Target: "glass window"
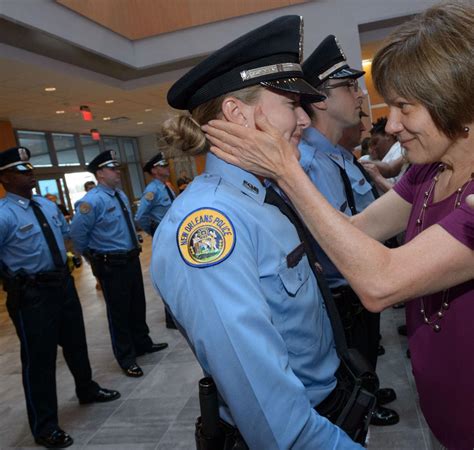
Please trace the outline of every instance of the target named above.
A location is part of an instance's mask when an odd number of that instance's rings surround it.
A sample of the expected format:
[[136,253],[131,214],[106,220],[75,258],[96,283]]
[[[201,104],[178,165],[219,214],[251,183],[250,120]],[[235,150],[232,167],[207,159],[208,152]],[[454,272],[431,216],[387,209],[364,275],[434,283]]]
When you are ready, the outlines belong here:
[[90,163],[100,152],[100,147],[98,141],[93,140],[90,135],[80,135],[80,140],[83,148],[83,152],[86,164]]
[[48,194],[56,196],[58,198],[60,198],[59,190],[57,184],[56,179],[48,179],[44,180],[39,180],[38,183],[41,194],[43,197]]
[[92,182],[96,183],[95,177],[90,172],[86,172],[73,173],[65,174],[66,183],[68,188],[69,195],[72,203],[75,207],[76,202],[82,198],[86,194],[85,185],[86,182]]
[[140,174],[141,168],[138,164],[134,163],[128,163],[127,165],[129,173],[131,185],[132,186],[133,196],[135,199],[139,199],[141,196],[143,191],[141,181]]
[[55,148],[59,166],[69,166],[80,165],[79,160],[76,148],[75,143],[74,135],[70,134],[65,134],[53,133],[52,135],[54,146]]
[[138,159],[136,153],[135,139],[125,138],[121,140],[124,148],[126,161],[129,162],[138,162]]
[[41,167],[52,166],[49,150],[46,138],[46,134],[42,132],[22,131],[17,132],[19,143],[20,145],[25,147],[29,149],[31,153],[31,158],[30,160],[33,165],[37,167]]
[[117,160],[121,161],[120,160],[121,158],[120,152],[119,143],[117,138],[116,138],[107,137],[103,139],[104,149],[107,150],[111,150],[115,151]]

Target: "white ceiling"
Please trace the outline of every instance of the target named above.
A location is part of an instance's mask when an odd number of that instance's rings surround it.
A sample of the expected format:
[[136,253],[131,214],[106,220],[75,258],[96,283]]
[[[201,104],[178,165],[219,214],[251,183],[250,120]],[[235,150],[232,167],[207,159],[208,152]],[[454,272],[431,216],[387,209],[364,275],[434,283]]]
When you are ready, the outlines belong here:
[[[96,128],[104,135],[137,136],[153,133],[157,131],[161,122],[172,113],[166,102],[166,93],[171,83],[162,83],[134,89],[127,89],[111,86],[98,80],[92,80],[59,71],[53,68],[49,69],[30,63],[17,61],[0,56],[0,119],[9,120],[16,129],[25,129],[88,133],[91,128]],[[84,122],[78,108],[82,105],[89,106],[95,119],[90,122]],[[128,117],[129,121],[104,121],[102,117]],[[56,87],[56,92],[45,92],[44,87]],[[110,99],[115,100],[111,105],[104,102]],[[65,114],[55,114],[59,110],[64,110]],[[145,109],[153,109],[147,113]],[[78,74],[84,71],[77,70]],[[136,124],[143,121],[142,125]]]

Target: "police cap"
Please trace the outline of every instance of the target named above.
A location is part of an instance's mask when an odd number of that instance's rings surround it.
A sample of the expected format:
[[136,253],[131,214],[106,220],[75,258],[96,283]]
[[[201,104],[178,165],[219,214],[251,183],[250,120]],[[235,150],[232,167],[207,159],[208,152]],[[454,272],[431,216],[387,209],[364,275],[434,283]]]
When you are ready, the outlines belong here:
[[8,169],[12,169],[23,172],[26,171],[31,171],[33,168],[32,164],[29,161],[31,156],[31,152],[27,148],[23,147],[13,147],[0,153],[0,171]]
[[288,15],[276,19],[238,38],[212,54],[177,81],[170,89],[167,96],[168,102],[173,108],[192,111],[195,107],[221,95],[250,86],[260,84],[267,87],[299,94],[308,97],[308,101],[320,101],[325,98],[305,81],[301,65],[303,41],[303,18],[296,15]]
[[168,160],[167,160],[162,152],[159,152],[144,165],[143,170],[145,172],[151,173],[152,168],[158,166],[162,167],[166,167],[169,165]]
[[88,171],[95,174],[99,170],[105,168],[116,168],[120,167],[120,162],[116,159],[116,155],[114,150],[106,150],[93,159],[88,165],[87,168]]
[[334,35],[330,35],[325,38],[309,57],[304,62],[302,67],[306,78],[315,88],[319,86],[328,79],[332,79],[351,78],[355,79],[361,77],[365,72],[351,68],[347,63],[346,57],[342,48],[337,39]]

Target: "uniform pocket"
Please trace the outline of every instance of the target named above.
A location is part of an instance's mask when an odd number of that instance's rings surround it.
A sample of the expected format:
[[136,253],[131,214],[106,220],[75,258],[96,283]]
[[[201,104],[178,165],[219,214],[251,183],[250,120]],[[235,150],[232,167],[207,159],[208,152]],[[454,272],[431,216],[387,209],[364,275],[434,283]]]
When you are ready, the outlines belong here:
[[20,226],[18,229],[15,234],[16,238],[17,238],[23,241],[24,240],[32,237],[36,235],[41,232],[39,225],[40,224],[26,224],[28,225]]
[[362,196],[371,191],[372,187],[370,183],[364,178],[361,178],[360,180],[352,182],[352,188],[354,192],[361,196]]
[[294,267],[288,268],[286,260],[280,269],[278,274],[281,281],[287,293],[291,296],[295,296],[303,285],[309,278],[309,268],[306,256],[303,256],[300,262]]

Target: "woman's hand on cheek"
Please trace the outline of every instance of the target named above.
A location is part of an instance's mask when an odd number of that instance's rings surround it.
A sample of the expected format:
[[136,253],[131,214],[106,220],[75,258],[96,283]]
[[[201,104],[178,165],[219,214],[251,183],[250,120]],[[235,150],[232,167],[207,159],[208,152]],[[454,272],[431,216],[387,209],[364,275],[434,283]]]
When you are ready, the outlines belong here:
[[296,153],[292,144],[286,141],[278,130],[269,123],[261,108],[257,107],[255,111],[255,122],[257,129],[251,129],[243,126],[220,120],[212,120],[202,128],[211,144],[210,150],[217,156],[231,164],[236,165],[252,173],[277,180],[283,175],[283,170],[291,159],[296,159]]

